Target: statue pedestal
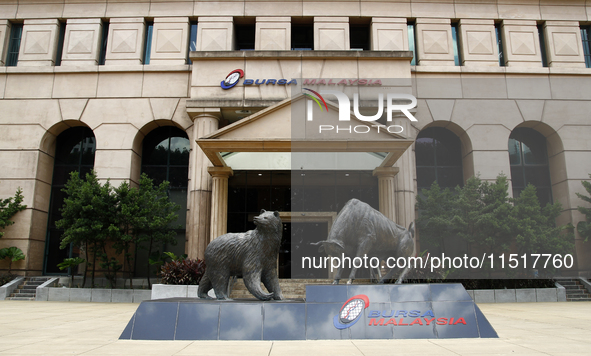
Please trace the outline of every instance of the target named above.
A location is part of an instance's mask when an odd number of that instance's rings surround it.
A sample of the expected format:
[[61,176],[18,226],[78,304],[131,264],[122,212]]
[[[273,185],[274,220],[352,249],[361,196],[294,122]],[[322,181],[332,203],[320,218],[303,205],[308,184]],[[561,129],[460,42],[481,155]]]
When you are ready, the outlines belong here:
[[314,285],[306,286],[306,300],[263,301],[253,299],[225,301],[178,298],[152,300],[142,302],[119,339],[146,340],[298,340],[345,339],[498,338],[495,331],[461,284],[409,284],[405,285]]

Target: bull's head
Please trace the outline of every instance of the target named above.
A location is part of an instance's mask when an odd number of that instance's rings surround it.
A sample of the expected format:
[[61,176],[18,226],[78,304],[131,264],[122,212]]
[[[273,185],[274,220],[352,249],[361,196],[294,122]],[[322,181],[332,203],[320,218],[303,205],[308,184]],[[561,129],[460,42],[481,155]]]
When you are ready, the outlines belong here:
[[319,252],[323,252],[326,251],[326,253],[330,256],[339,256],[343,253],[345,252],[344,246],[343,246],[342,242],[333,240],[324,240],[326,241],[322,241],[315,243],[311,243],[311,245],[315,245],[316,246],[320,245],[319,250]]

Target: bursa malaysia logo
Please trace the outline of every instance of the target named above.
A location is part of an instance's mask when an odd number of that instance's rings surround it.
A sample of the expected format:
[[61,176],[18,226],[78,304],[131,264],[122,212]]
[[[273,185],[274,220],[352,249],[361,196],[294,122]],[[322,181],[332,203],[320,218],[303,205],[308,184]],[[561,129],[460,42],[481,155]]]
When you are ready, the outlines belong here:
[[[271,85],[293,85],[297,84],[297,80],[293,79],[289,81],[286,79],[244,79],[243,84],[244,86],[255,85]],[[231,71],[221,83],[220,85],[222,89],[230,89],[237,85],[240,79],[244,77],[244,71],[240,69],[236,69]]]
[[[418,310],[387,310],[383,311],[377,310],[370,310],[367,312],[368,326],[386,326],[390,325],[397,326],[429,326],[434,324],[439,325],[459,325],[457,324],[468,325],[463,317],[456,318],[452,317],[442,317],[436,318],[432,309],[424,311]],[[365,309],[369,307],[370,303],[369,298],[365,295],[359,294],[347,300],[340,309],[339,314],[334,316],[333,323],[335,327],[340,330],[352,327],[361,319]]]
[[357,322],[361,317],[365,309],[369,307],[369,298],[365,295],[356,295],[351,298],[344,303],[340,310],[339,314],[334,317],[333,322],[334,326],[338,329],[345,329],[350,327],[357,323]]

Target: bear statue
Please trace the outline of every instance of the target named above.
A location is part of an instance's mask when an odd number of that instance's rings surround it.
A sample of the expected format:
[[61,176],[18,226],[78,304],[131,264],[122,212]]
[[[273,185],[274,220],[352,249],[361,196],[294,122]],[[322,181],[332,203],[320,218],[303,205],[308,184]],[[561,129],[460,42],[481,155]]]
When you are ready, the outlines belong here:
[[[229,279],[234,276],[242,276],[245,285],[249,292],[260,300],[282,300],[283,296],[280,287],[277,272],[277,260],[282,237],[283,226],[278,211],[270,212],[262,210],[260,214],[254,218],[256,229],[241,233],[228,233],[213,239],[206,249],[204,259],[206,266],[205,274],[201,280],[198,289],[198,298],[209,298],[207,292],[213,288],[217,299],[224,300],[228,299]],[[261,287],[261,280],[269,292],[267,294]]]

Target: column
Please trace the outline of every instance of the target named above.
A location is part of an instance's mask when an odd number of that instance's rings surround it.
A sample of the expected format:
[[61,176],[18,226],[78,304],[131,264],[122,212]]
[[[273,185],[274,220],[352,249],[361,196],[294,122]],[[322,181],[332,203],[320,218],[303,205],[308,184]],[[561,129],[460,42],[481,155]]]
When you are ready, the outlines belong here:
[[379,211],[392,221],[396,221],[396,212],[395,189],[395,176],[399,173],[399,168],[395,167],[378,167],[373,171],[373,175],[378,177],[379,193]]
[[211,205],[212,179],[207,170],[211,163],[197,144],[195,140],[211,133],[218,129],[221,115],[220,109],[193,109],[189,108],[188,113],[194,122],[192,135],[190,164],[187,233],[188,239],[186,247],[186,252],[190,258],[203,258],[205,249],[210,239],[210,221]]
[[188,48],[189,34],[189,17],[184,17],[172,18],[167,17],[163,18],[155,18],[153,30],[153,43],[151,49],[150,65],[157,65],[162,64],[165,65],[181,65],[186,64]]
[[210,236],[212,240],[226,233],[227,231],[227,217],[228,195],[228,178],[234,174],[230,167],[209,167],[208,171],[212,178],[211,216]]
[[61,66],[97,65],[99,60],[100,47],[102,39],[102,23],[101,19],[68,19],[64,39],[62,59]]
[[109,25],[109,30],[106,55],[105,60],[105,65],[119,65],[142,64],[143,58],[145,35],[145,21],[143,17],[138,18],[111,18]]
[[7,20],[0,20],[0,66],[5,66],[5,60],[7,55],[9,40],[11,29],[11,23]]
[[417,65],[446,66],[455,66],[454,59],[453,43],[451,25],[450,19],[418,18],[416,21],[417,55],[418,60]]
[[473,66],[490,66],[499,67],[498,50],[494,24],[494,20],[484,20],[462,19],[459,22],[459,38],[463,62],[462,65]]
[[574,67],[585,68],[585,62],[580,30],[579,23],[575,21],[545,21],[544,26],[548,64],[549,67]]
[[291,50],[291,17],[256,17],[255,50]]
[[349,21],[348,17],[314,17],[314,50],[350,50],[349,29]]
[[54,66],[57,52],[57,46],[59,31],[59,21],[56,19],[41,19],[39,20],[25,20],[23,30],[17,66]]
[[[415,208],[416,200],[415,193],[416,167],[415,156],[412,148],[408,148],[397,161],[394,166],[399,169],[399,173],[394,178],[395,183],[394,190],[395,188],[396,201],[395,222],[403,227],[408,228],[409,224],[415,220]],[[392,124],[403,126],[404,130],[403,133],[409,138],[416,139],[416,134],[414,129],[411,124],[410,120],[403,115],[394,115]]]
[[385,18],[373,17],[371,24],[371,49],[375,50],[394,51],[409,50],[407,22],[406,18]]
[[542,67],[540,47],[536,20],[529,21],[523,20],[503,20],[501,28],[503,42],[506,49],[505,53],[506,63],[507,66],[530,67]]

